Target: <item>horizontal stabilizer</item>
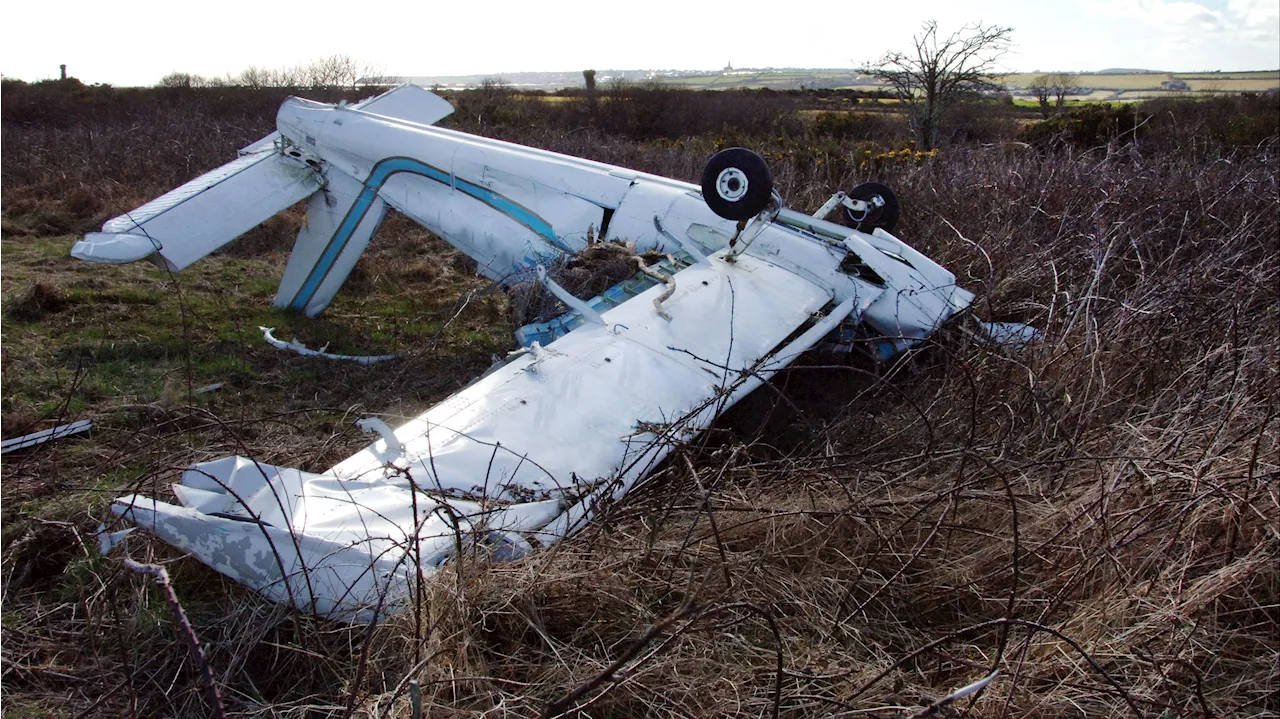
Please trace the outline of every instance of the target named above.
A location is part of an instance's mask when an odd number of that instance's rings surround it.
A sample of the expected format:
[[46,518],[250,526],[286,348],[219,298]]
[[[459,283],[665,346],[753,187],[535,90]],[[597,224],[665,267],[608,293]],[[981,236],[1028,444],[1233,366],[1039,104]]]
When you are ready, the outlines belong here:
[[429,91],[415,85],[402,85],[380,95],[350,106],[358,110],[422,125],[431,125],[453,113],[454,109],[450,103]]
[[180,270],[221,247],[281,211],[309,196],[321,187],[323,178],[303,157],[284,154],[272,144],[248,153],[177,188],[133,211],[104,223],[101,233],[90,233],[73,247],[72,256],[89,261],[111,263],[130,262],[157,254],[171,270]]

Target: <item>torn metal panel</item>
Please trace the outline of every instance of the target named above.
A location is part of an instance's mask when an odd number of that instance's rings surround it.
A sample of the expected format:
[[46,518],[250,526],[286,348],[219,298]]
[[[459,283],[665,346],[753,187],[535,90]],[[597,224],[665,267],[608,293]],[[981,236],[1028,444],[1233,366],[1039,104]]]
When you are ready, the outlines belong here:
[[86,431],[92,426],[93,420],[85,419],[68,424],[62,425],[49,429],[5,440],[0,445],[0,454],[41,444],[56,439]]

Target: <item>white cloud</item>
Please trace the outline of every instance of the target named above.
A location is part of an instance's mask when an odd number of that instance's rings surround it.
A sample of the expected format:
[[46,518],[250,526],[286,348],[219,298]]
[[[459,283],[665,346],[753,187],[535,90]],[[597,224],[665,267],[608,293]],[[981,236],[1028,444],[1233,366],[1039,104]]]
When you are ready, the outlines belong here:
[[1117,60],[1110,65],[1169,70],[1231,69],[1273,69],[1280,65],[1280,7],[1275,0],[1210,0],[1203,2],[1188,0],[1082,0],[1082,9],[1102,28],[1123,39],[1119,45],[1113,44],[1109,52]]
[[1280,37],[1280,4],[1273,0],[1226,0],[1224,10],[1214,9],[1202,3],[1185,0],[1084,0],[1083,4],[1086,9],[1100,16],[1139,21],[1151,26],[1169,29],[1204,30],[1219,30],[1230,34],[1259,33],[1269,37]]
[[1227,12],[1239,25],[1241,30],[1256,37],[1273,40],[1280,40],[1280,4],[1273,0],[1227,0]]

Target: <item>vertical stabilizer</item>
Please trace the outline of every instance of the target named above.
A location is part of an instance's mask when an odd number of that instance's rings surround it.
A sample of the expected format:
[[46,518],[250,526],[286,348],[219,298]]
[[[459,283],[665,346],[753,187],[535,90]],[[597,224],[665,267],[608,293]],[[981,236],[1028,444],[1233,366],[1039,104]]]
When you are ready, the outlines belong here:
[[325,309],[338,291],[360,257],[385,215],[387,205],[374,191],[342,172],[328,172],[326,186],[310,198],[304,222],[300,230],[273,305],[300,311],[313,317]]

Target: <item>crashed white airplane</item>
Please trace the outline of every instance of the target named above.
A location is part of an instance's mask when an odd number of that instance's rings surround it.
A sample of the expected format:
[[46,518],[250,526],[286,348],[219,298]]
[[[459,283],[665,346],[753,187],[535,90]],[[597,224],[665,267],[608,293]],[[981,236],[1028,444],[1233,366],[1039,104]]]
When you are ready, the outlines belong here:
[[[713,156],[697,185],[430,126],[453,111],[448,102],[415,86],[404,86],[362,103],[334,106],[291,97],[278,111],[278,131],[241,151],[240,158],[112,221],[74,246],[73,256],[96,262],[151,260],[180,271],[268,218],[309,196],[307,213],[275,298],[276,306],[316,315],[333,299],[390,205],[475,259],[482,273],[496,279],[537,273],[569,310],[564,316],[517,332],[527,350],[394,431],[378,419],[360,420],[379,440],[319,475],[235,456],[193,466],[173,488],[179,505],[135,495],[115,500],[114,512],[270,598],[315,614],[348,621],[370,621],[410,600],[416,572],[435,572],[466,546],[487,545],[496,560],[517,558],[571,534],[652,471],[674,447],[703,431],[715,417],[825,337],[870,344],[885,359],[921,341],[973,300],[953,275],[887,232],[898,212],[889,189],[874,184],[835,197],[814,217],[783,208],[763,159],[738,147]],[[592,235],[666,253],[667,259],[591,300],[577,299],[557,287],[541,267],[585,248]],[[843,207],[865,232],[826,221],[821,216]]]

